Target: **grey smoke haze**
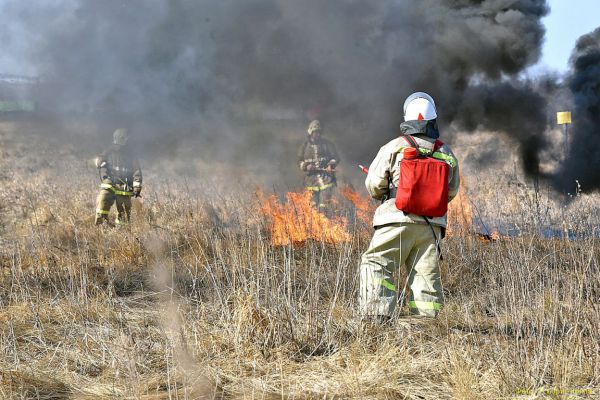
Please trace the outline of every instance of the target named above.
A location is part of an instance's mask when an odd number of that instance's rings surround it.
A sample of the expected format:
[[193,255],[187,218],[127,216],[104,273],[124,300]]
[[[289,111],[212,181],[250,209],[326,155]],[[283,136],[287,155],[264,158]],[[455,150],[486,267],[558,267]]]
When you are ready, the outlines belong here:
[[563,191],[575,192],[575,180],[579,181],[584,191],[600,189],[600,27],[594,31],[581,37],[578,41],[571,57],[571,74],[567,81],[572,96],[573,106],[573,121],[568,155],[560,170],[554,178],[555,187]]
[[[516,76],[539,58],[544,32],[540,19],[549,12],[545,0],[339,0],[335,1],[247,0],[173,0],[33,1],[5,0],[1,12],[0,38],[16,66],[20,62],[25,70],[34,70],[49,82],[52,104],[64,110],[91,110],[100,115],[121,114],[146,123],[147,142],[160,147],[166,142],[153,140],[161,132],[169,132],[168,143],[193,135],[211,136],[223,145],[245,146],[253,137],[238,140],[244,133],[244,118],[258,107],[296,110],[301,117],[310,109],[318,109],[330,135],[350,161],[369,161],[380,144],[397,135],[404,98],[416,89],[430,92],[438,102],[441,128],[493,129],[510,135],[521,144],[527,172],[537,173],[537,152],[546,121],[544,98],[531,92],[530,83],[517,81]],[[276,140],[277,133],[266,128],[257,141]],[[521,102],[532,113],[525,113],[515,101]],[[298,127],[302,132],[307,121],[302,120]]]

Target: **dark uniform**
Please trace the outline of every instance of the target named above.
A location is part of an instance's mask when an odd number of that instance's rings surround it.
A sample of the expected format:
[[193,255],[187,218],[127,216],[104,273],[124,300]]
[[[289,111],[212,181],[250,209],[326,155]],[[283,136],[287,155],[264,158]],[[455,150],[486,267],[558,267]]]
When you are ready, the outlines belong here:
[[[312,192],[312,202],[314,206],[323,209],[327,207],[332,197],[334,189],[336,185],[335,168],[339,162],[339,156],[332,142],[319,137],[314,141],[311,137],[305,141],[300,148],[298,154],[298,164],[300,169],[306,173],[304,180],[304,184],[306,189]],[[312,129],[314,120],[309,127],[309,135]],[[320,124],[314,126],[320,130]]]
[[98,157],[96,162],[100,172],[101,182],[101,189],[96,202],[96,216],[95,221],[96,225],[100,225],[103,221],[107,221],[109,212],[111,207],[116,201],[117,213],[117,218],[115,223],[121,225],[127,224],[130,220],[131,206],[131,197],[135,195],[138,197],[142,186],[142,172],[138,161],[134,156],[129,146],[114,143]]

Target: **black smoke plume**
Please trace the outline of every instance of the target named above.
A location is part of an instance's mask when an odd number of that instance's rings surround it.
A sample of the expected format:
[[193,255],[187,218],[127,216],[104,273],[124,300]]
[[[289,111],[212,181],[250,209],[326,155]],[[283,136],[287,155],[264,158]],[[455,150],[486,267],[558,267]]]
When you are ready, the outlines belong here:
[[[549,11],[545,0],[337,0],[333,1],[245,0],[179,0],[159,1],[137,0],[65,0],[52,2],[4,0],[0,35],[12,59],[45,78],[52,106],[65,111],[86,111],[97,115],[122,114],[147,123],[148,142],[156,146],[152,130],[169,132],[168,141],[176,141],[189,135],[209,136],[224,147],[249,145],[245,121],[266,109],[295,111],[300,141],[308,119],[306,110],[317,110],[326,127],[326,133],[339,145],[347,160],[368,161],[380,145],[397,135],[404,99],[413,91],[428,91],[438,102],[441,128],[492,129],[511,135],[521,144],[527,172],[536,173],[538,160],[533,149],[542,146],[544,99],[531,93],[528,83],[519,83],[518,74],[538,60],[544,33],[540,19]],[[270,131],[266,120],[264,130],[255,139],[262,143],[277,142],[279,133]],[[532,112],[527,114],[514,101],[519,98]],[[266,155],[256,148],[258,159]]]
[[575,193],[577,180],[585,192],[600,189],[600,27],[593,32],[583,36],[578,40],[571,58],[572,71],[567,83],[572,96],[573,106],[572,116],[573,120],[570,130],[570,142],[567,156],[560,170],[556,175],[554,182],[558,190]]

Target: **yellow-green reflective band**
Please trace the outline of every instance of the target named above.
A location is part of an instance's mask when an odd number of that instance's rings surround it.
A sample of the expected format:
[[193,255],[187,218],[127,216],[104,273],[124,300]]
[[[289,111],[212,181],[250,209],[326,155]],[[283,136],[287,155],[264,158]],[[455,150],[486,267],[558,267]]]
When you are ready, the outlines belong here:
[[[422,148],[419,148],[419,152],[424,155],[429,155],[434,158],[447,162],[450,166],[454,168],[457,164],[457,160],[453,156],[437,151],[432,154],[431,155],[431,150],[426,149]],[[409,147],[401,147],[397,149],[398,154],[399,153],[403,152],[403,150]]]
[[109,211],[107,211],[100,209],[96,209],[96,213],[99,214],[104,215],[108,215],[109,213]]
[[318,206],[321,208],[323,208],[327,207],[327,205],[322,203],[321,202]]
[[321,191],[325,190],[334,186],[334,183],[330,183],[323,186],[314,186],[306,187],[307,190],[312,191]]
[[409,307],[411,308],[423,310],[440,310],[442,305],[442,304],[434,302],[414,301],[410,301],[409,303]]
[[432,154],[432,157],[445,161],[452,167],[456,167],[457,163],[457,159],[449,155],[440,152],[436,152]]
[[133,196],[133,192],[116,190],[112,185],[103,183],[99,186],[103,189],[105,189],[109,190],[116,195],[127,196]]
[[392,291],[396,292],[396,288],[395,285],[384,279],[380,279],[379,282],[379,283],[387,289],[391,291]]
[[[421,146],[418,150],[421,154],[426,155],[430,154],[431,152],[432,151],[425,148],[421,148]],[[412,147],[400,146],[396,151],[397,153],[401,153],[406,149]]]

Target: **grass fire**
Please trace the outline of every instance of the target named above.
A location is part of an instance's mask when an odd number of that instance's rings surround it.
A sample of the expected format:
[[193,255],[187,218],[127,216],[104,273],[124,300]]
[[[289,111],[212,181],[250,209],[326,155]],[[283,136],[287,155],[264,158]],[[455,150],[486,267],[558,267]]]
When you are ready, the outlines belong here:
[[324,214],[315,209],[311,204],[311,195],[309,191],[298,193],[290,192],[286,193],[286,204],[280,204],[274,195],[267,197],[259,195],[264,215],[271,221],[271,229],[272,245],[279,245],[298,244],[309,240],[314,240],[329,243],[340,243],[350,240],[350,235],[347,231],[348,223],[347,219],[341,217],[329,218]]
[[[221,192],[215,182],[186,182],[164,176],[167,166],[146,169],[144,197],[134,200],[132,222],[128,228],[95,227],[93,221],[94,167],[79,164],[76,148],[62,147],[58,157],[43,150],[54,145],[52,136],[43,135],[50,125],[17,121],[0,123],[3,159],[2,301],[0,339],[2,351],[0,393],[2,398],[259,398],[280,397],[397,398],[419,392],[423,398],[500,398],[524,388],[568,388],[594,391],[599,370],[598,308],[593,306],[600,287],[597,240],[591,233],[598,198],[594,195],[579,194],[568,206],[559,205],[509,170],[468,180],[450,211],[450,220],[475,221],[472,227],[456,225],[444,241],[441,265],[446,304],[438,318],[428,321],[409,317],[407,304],[399,304],[396,322],[379,326],[362,326],[357,309],[357,263],[371,236],[370,223],[354,216],[377,207],[379,203],[340,184],[342,218],[324,216],[310,205],[310,195],[300,190],[282,194],[284,200],[241,190]],[[485,243],[475,239],[478,217],[491,229],[509,229],[501,221],[517,225],[521,233],[506,240]],[[581,239],[558,236],[547,238],[540,232],[546,214]],[[401,269],[395,279],[402,287],[407,272]],[[78,174],[69,165],[79,165],[90,173]],[[17,158],[33,167],[15,169]],[[494,137],[481,135],[482,148]],[[475,174],[465,160],[463,173]],[[183,194],[172,185],[188,187]],[[87,189],[72,193],[73,186]],[[207,188],[218,188],[207,196]]]
[[600,397],[600,34],[596,8],[573,3],[561,26],[570,26],[571,53],[562,69],[553,72],[545,64],[556,36],[552,22],[562,7],[555,0],[407,0],[300,2],[287,0],[207,1],[168,1],[0,0],[0,383],[0,400],[335,399],[595,399]]

